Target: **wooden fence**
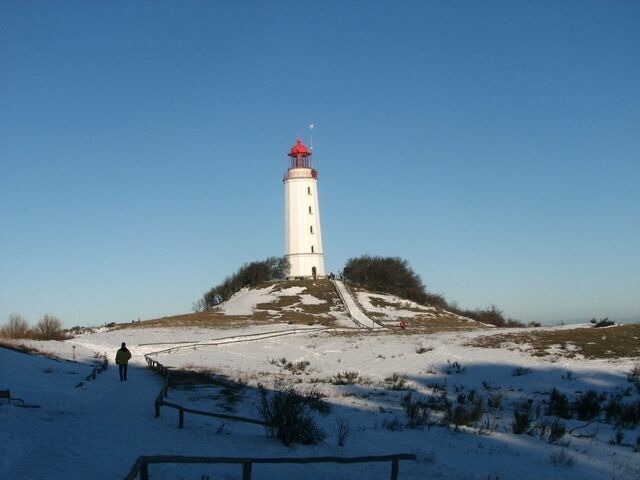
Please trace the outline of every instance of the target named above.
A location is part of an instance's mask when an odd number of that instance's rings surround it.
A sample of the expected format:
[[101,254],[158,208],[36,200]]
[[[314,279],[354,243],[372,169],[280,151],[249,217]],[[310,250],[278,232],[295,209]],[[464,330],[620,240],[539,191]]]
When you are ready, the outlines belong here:
[[159,417],[161,407],[166,407],[173,408],[178,410],[178,428],[181,429],[184,427],[184,414],[188,413],[219,418],[229,420],[266,426],[265,422],[259,420],[243,417],[225,414],[197,410],[185,407],[176,403],[166,401],[170,382],[170,372],[168,368],[156,361],[146,357],[148,366],[154,369],[162,374],[164,378],[164,385],[154,401],[155,417]]
[[242,480],[252,480],[252,464],[286,464],[334,463],[345,464],[379,462],[391,462],[390,480],[398,480],[400,460],[416,460],[416,456],[412,454],[392,454],[394,455],[351,457],[307,457],[259,458],[225,457],[177,456],[142,456],[137,459],[125,480],[149,480],[149,464],[242,464]]
[[106,357],[104,357],[101,365],[102,366],[93,368],[91,373],[86,377],[86,381],[92,380],[96,380],[96,375],[105,371],[108,367],[108,361]]
[[[98,367],[93,368],[91,373],[90,373],[86,376],[85,381],[88,381],[95,380],[97,375],[107,370],[108,366],[108,361],[106,357],[104,355],[102,364]],[[75,385],[75,388],[83,387],[84,383],[82,381]]]

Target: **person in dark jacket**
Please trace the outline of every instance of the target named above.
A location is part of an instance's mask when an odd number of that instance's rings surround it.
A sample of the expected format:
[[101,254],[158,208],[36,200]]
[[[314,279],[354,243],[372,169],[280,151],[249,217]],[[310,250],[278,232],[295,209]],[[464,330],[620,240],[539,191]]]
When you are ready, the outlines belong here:
[[126,344],[123,342],[121,348],[117,351],[115,359],[116,364],[119,366],[119,371],[120,381],[127,381],[127,372],[128,362],[131,357],[131,352],[126,348]]

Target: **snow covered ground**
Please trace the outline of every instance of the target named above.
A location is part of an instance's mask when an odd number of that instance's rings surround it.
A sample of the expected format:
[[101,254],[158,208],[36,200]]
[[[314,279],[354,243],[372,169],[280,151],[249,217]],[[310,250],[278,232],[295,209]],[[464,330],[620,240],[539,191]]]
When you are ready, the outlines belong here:
[[[13,395],[42,408],[25,410],[0,399],[0,478],[37,479],[123,479],[138,456],[158,454],[255,457],[300,456],[350,456],[416,453],[418,460],[400,462],[401,480],[436,479],[640,479],[640,454],[634,451],[640,428],[624,430],[620,446],[615,442],[616,430],[612,424],[562,419],[568,433],[553,444],[538,435],[517,435],[512,432],[513,408],[530,400],[544,420],[544,405],[553,386],[570,397],[592,388],[605,393],[619,392],[627,402],[639,401],[639,395],[626,378],[639,359],[605,360],[535,357],[518,350],[476,348],[465,345],[475,336],[500,333],[499,329],[422,335],[396,335],[384,330],[347,332],[282,323],[239,328],[134,328],[95,332],[62,342],[29,342],[60,360],[0,348],[0,389],[9,388]],[[319,445],[287,447],[267,436],[260,426],[186,414],[184,429],[177,429],[177,411],[167,408],[155,419],[153,403],[164,382],[160,376],[146,366],[145,353],[168,367],[207,370],[245,386],[232,402],[213,385],[170,390],[168,400],[198,409],[258,418],[256,386],[260,383],[271,388],[276,378],[284,378],[301,390],[317,388],[332,406],[331,414],[315,418],[328,437]],[[445,395],[454,403],[471,394],[493,402],[476,426],[408,428],[399,399],[408,392],[394,388],[413,388],[415,398]],[[292,479],[389,478],[389,464],[336,465],[332,464],[290,465],[254,465],[253,479]],[[154,465],[150,467],[151,479],[239,479],[242,473],[238,465]],[[133,353],[128,382],[120,382],[113,364],[93,381],[84,380],[105,353],[110,363],[123,340]],[[337,422],[348,423],[350,432],[343,447],[337,443]],[[357,372],[355,385],[335,385],[336,376]],[[310,363],[296,372],[284,369],[280,360]]]

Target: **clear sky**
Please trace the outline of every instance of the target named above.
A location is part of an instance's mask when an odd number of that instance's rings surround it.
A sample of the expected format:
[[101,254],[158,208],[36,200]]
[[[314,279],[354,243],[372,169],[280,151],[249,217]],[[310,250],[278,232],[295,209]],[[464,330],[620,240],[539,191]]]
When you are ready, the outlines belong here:
[[348,258],[367,254],[405,257],[430,290],[469,309],[496,304],[507,316],[525,321],[556,322],[587,318],[640,319],[640,2],[634,1],[254,1],[0,1],[0,324],[14,311],[35,324],[46,312],[59,317],[67,327],[150,318],[190,311],[193,302],[245,262],[283,254],[283,175],[288,150],[298,137],[309,141],[308,124],[314,123],[314,163],[319,172],[319,192],[326,270],[338,272]]

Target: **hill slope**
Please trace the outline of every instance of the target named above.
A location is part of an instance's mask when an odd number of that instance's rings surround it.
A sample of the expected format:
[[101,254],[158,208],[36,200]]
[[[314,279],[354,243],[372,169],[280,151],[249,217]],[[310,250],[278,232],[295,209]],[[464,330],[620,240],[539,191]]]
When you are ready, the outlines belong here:
[[[320,325],[328,327],[349,328],[357,328],[349,316],[332,282],[328,280],[298,280],[267,283],[255,288],[246,288],[212,310],[149,320],[139,323],[143,326],[195,326],[223,328],[232,326],[277,323],[283,323],[295,325]],[[407,331],[418,332],[429,332],[455,330],[474,328],[487,328],[486,325],[450,312],[438,307],[423,306],[395,296],[358,289],[350,291],[362,311],[381,326],[393,328],[398,326],[401,321],[407,323]],[[120,327],[126,327],[130,325],[124,324]]]

